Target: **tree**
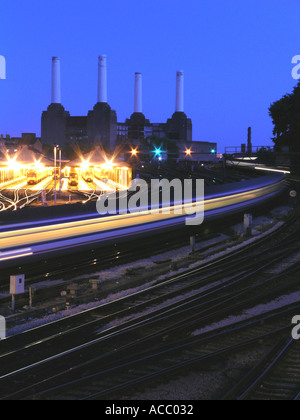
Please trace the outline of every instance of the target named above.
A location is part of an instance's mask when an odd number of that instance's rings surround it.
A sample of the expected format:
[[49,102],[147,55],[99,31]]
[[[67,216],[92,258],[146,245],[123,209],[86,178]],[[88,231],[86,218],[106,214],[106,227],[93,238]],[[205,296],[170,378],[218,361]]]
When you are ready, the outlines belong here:
[[300,152],[300,81],[299,81],[292,94],[288,94],[271,105],[269,109],[269,113],[272,119],[274,125],[273,134],[275,136],[272,140],[274,141],[275,145],[279,147],[284,146],[289,146],[291,152]]

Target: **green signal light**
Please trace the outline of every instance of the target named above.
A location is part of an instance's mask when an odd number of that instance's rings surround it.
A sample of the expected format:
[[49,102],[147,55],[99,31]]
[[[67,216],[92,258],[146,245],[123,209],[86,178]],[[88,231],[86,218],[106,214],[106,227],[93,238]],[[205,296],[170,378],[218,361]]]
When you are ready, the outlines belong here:
[[155,157],[157,157],[161,156],[161,149],[159,148],[155,148],[154,154],[155,152]]

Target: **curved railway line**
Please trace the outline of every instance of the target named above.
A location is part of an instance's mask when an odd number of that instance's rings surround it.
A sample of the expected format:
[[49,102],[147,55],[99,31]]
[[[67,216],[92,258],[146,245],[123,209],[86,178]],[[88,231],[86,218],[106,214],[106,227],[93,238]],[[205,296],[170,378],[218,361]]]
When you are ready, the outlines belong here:
[[[298,381],[300,357],[294,367],[295,380],[289,379],[291,360],[297,358],[297,343],[291,341],[291,318],[300,311],[300,301],[285,303],[275,310],[268,307],[269,303],[283,296],[299,293],[300,243],[300,218],[298,209],[282,226],[237,249],[229,249],[227,253],[208,262],[180,273],[170,275],[143,290],[72,316],[0,341],[0,400],[27,399],[100,399],[110,397],[120,397],[149,388],[158,378],[167,382],[177,375],[183,375],[191,369],[218,365],[223,358],[262,346],[267,349],[265,357],[240,383],[226,394],[225,399],[268,399],[277,398],[295,399],[299,397]],[[246,310],[256,308],[259,304],[266,307],[259,315],[244,315]],[[289,390],[279,394],[278,389]]]
[[[60,255],[90,249],[94,247],[103,247],[124,241],[137,240],[165,232],[175,231],[189,225],[201,225],[205,217],[205,222],[231,216],[254,207],[259,206],[282,194],[285,188],[283,176],[271,176],[263,177],[258,181],[247,181],[243,183],[231,184],[205,191],[205,199],[198,197],[195,203],[183,203],[179,201],[154,212],[146,206],[128,214],[107,215],[107,217],[101,217],[96,213],[89,215],[84,219],[78,215],[78,220],[60,219],[58,224],[56,219],[40,221],[40,227],[33,223],[34,227],[27,224],[14,225],[14,227],[6,226],[4,230],[0,232],[0,238],[3,251],[0,255],[0,262],[3,268],[15,266],[27,261],[39,260],[44,257]],[[186,217],[192,212],[194,217]]]
[[[13,387],[6,386],[6,395],[3,399],[84,399],[105,398],[109,396],[120,397],[120,392],[130,392],[130,387],[138,385],[139,389],[149,386],[149,381],[158,377],[168,380],[176,371],[180,373],[190,367],[200,367],[217,361],[220,357],[255,346],[262,342],[266,345],[272,343],[273,337],[284,336],[287,330],[287,324],[291,315],[295,310],[299,310],[299,303],[276,311],[271,311],[263,315],[254,317],[245,321],[234,323],[227,327],[195,336],[186,336],[185,327],[176,327],[173,340],[166,344],[166,338],[161,333],[154,333],[143,339],[137,339],[124,343],[124,337],[118,349],[109,348],[105,336],[98,339],[98,346],[77,348],[74,352],[81,353],[74,365],[74,354],[67,354],[63,362],[59,364],[55,358],[49,360],[47,368],[36,376],[40,366],[35,366],[20,372],[18,377],[13,376]],[[115,335],[115,343],[124,336],[129,330],[120,332]],[[34,385],[29,383],[35,379]],[[19,384],[19,391],[15,391]],[[135,332],[135,338],[139,335]]]
[[[245,321],[233,335],[232,325],[226,341],[223,329],[219,334],[222,344],[214,345],[214,332],[194,337],[194,332],[228,316],[269,301],[287,292],[298,291],[297,271],[300,265],[296,258],[291,267],[283,268],[276,274],[269,274],[275,259],[277,264],[283,263],[299,250],[299,239],[300,221],[297,213],[283,227],[250,245],[245,249],[239,249],[200,267],[172,277],[148,289],[99,307],[8,339],[0,343],[0,386],[2,399],[25,398],[56,398],[87,399],[100,398],[136,385],[145,386],[151,378],[168,375],[186,368],[211,361],[221,356],[278,336],[283,337],[291,331],[291,316],[300,310],[299,303],[290,305],[281,311],[267,313],[263,317]],[[250,336],[243,331],[249,331],[253,327]]]
[[300,367],[299,342],[293,339],[284,337],[276,343],[276,344],[254,368],[223,398],[225,399],[248,400],[298,400],[300,395]]

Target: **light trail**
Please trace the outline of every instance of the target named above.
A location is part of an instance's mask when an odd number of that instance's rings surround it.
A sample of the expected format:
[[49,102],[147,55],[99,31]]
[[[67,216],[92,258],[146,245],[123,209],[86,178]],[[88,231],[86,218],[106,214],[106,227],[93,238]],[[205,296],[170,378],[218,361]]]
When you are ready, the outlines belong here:
[[[6,250],[17,247],[29,246],[47,242],[69,239],[73,239],[77,237],[86,236],[112,231],[116,232],[126,228],[134,229],[141,225],[150,224],[157,222],[165,222],[172,221],[180,216],[173,214],[180,206],[184,215],[190,215],[191,210],[195,211],[201,206],[198,204],[196,208],[192,204],[185,209],[182,205],[169,208],[170,214],[149,214],[149,211],[118,216],[102,217],[72,222],[26,229],[0,233],[0,238],[1,248]],[[205,200],[205,213],[214,211],[233,206],[240,206],[250,201],[270,195],[278,191],[278,183],[261,188],[256,189],[246,192]]]
[[97,187],[98,187],[100,191],[105,191],[110,192],[114,191],[114,188],[108,187],[109,186],[105,183],[99,180],[95,179],[94,178],[93,182],[96,186]]
[[28,256],[33,255],[31,248],[25,248],[27,249],[22,249],[14,251],[2,252],[0,252],[0,261],[5,261],[10,260],[16,258],[20,258]]
[[280,173],[287,174],[291,174],[291,172],[287,170],[283,170],[267,168],[263,167],[261,167],[257,166],[253,169],[258,170],[270,172]]
[[35,185],[27,186],[27,188],[33,191],[39,191],[43,189],[49,189],[49,185],[51,184],[51,177],[47,177],[47,178],[43,180],[39,183]]
[[[37,191],[30,194],[28,192],[35,191],[31,189],[33,188],[27,189],[19,188],[14,190],[14,198],[13,200],[5,196],[0,192],[0,196],[1,206],[0,212],[7,211],[11,209],[15,211],[18,207],[22,209],[23,208],[39,198],[44,190],[46,191],[46,195],[50,193],[52,189],[49,189],[50,183],[48,178],[45,184],[41,185],[41,183],[36,185],[40,187],[35,190]],[[19,196],[20,191],[24,192],[25,197],[21,198]],[[6,207],[2,201],[9,203]],[[46,188],[41,188],[43,186]]]
[[26,179],[22,179],[15,181],[8,186],[4,188],[1,185],[2,190],[6,190],[11,191],[18,189],[27,187],[27,183]]
[[26,177],[22,177],[22,178],[11,180],[7,182],[0,184],[0,190],[5,190],[3,189],[9,190],[17,188],[21,185],[27,185],[26,179],[27,179]]
[[264,165],[251,162],[250,158],[245,162],[246,159],[239,158],[242,160],[234,161],[227,160],[226,163],[227,166],[232,166],[252,168],[252,169],[267,172],[283,174],[288,175],[286,174],[291,174],[291,171],[287,170],[280,169],[268,167]]

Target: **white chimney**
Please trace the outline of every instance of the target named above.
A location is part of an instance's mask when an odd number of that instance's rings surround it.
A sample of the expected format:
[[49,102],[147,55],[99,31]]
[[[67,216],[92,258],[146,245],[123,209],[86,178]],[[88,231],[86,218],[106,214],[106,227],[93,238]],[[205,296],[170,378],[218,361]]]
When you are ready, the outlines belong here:
[[176,90],[176,107],[175,111],[178,112],[184,112],[184,75],[183,71],[177,71]]
[[142,73],[135,73],[135,86],[134,105],[134,112],[137,113],[142,113]]
[[100,57],[99,55],[98,70],[98,102],[103,103],[107,103],[107,56],[105,55],[101,55]]
[[60,104],[61,102],[61,79],[60,62],[60,58],[58,57],[53,57],[52,60],[52,86],[51,99],[51,103],[56,103]]

